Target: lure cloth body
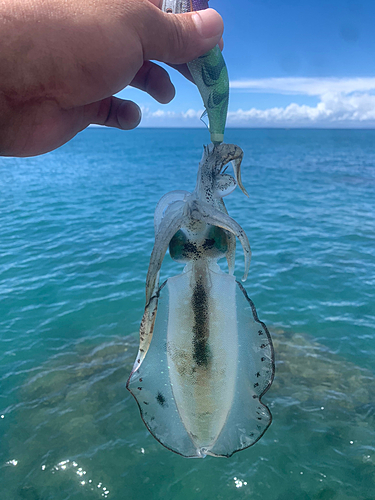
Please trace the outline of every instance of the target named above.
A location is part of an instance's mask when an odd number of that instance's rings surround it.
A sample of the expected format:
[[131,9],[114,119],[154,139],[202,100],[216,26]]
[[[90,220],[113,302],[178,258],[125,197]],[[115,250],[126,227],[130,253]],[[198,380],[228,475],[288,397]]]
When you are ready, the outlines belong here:
[[[223,200],[238,185],[246,195],[240,176],[240,167],[243,153],[236,145],[206,146],[199,169],[196,187],[193,192],[175,191],[167,194],[160,201],[155,212],[155,241],[146,282],[146,306],[140,329],[140,348],[127,387],[137,401],[143,420],[151,433],[167,448],[186,457],[222,456],[227,457],[256,443],[271,423],[271,413],[260,400],[272,383],[274,372],[274,360],[272,342],[266,326],[259,321],[254,306],[242,286],[233,277],[236,236],[241,241],[245,257],[245,279],[249,268],[251,252],[246,233],[227,213]],[[183,273],[170,278],[159,288],[159,271],[168,246],[171,258],[186,265]],[[229,273],[222,272],[217,261],[223,257],[227,258]],[[223,172],[224,166],[232,160],[235,178]]]
[[[202,56],[188,63],[188,67],[201,95],[208,117],[212,144],[219,144],[223,142],[224,138],[224,131],[226,122],[229,98],[229,79],[226,65],[219,46],[217,46],[212,49]],[[208,8],[208,0],[163,0],[162,7],[163,11],[177,14],[201,10]]]

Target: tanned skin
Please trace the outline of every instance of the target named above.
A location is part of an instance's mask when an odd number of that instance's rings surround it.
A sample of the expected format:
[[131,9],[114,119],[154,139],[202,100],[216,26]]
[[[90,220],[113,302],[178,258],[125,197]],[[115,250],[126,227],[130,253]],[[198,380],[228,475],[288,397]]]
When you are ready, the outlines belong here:
[[223,29],[222,19],[212,8],[198,13],[176,15],[163,13],[159,8],[160,0],[0,0],[0,156],[33,156],[53,150],[65,143],[90,124],[98,124],[127,130],[134,128],[140,123],[141,115],[139,107],[133,102],[112,97],[128,85],[141,89],[161,103],[169,103],[176,92],[167,72],[151,60],[160,61],[176,67],[189,78],[185,63],[203,54],[220,42]]

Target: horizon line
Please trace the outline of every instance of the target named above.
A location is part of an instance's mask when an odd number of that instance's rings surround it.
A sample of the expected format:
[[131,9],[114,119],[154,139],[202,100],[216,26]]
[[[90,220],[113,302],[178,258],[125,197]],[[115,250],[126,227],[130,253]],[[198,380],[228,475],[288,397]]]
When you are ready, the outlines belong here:
[[[256,130],[327,130],[340,130],[338,131],[347,130],[371,130],[375,131],[375,126],[363,127],[322,127],[318,126],[314,127],[309,126],[309,127],[300,126],[296,127],[292,126],[288,127],[282,126],[269,126],[265,127],[257,126],[232,126],[228,125],[225,130],[249,130],[247,129]],[[157,126],[159,125],[138,126],[134,129],[126,130],[120,129],[116,127],[112,127],[101,125],[91,124],[83,130],[92,129],[97,129],[120,130],[126,132],[130,132],[142,129],[142,130],[149,129],[179,129],[190,130],[188,129],[208,131],[202,127],[198,126]]]

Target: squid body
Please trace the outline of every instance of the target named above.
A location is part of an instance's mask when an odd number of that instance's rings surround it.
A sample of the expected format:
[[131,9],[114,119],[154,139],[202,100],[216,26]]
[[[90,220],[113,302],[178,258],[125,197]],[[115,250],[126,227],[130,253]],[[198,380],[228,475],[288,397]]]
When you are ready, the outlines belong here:
[[[254,444],[263,434],[271,423],[271,413],[260,400],[272,383],[274,372],[274,358],[271,338],[265,325],[259,321],[253,304],[243,287],[233,276],[237,236],[243,248],[245,259],[245,280],[249,269],[251,253],[248,239],[243,229],[228,214],[223,201],[237,186],[247,195],[241,180],[240,169],[243,153],[239,147],[227,144],[211,145],[205,148],[199,168],[196,186],[194,192],[174,191],[162,196],[155,211],[155,243],[152,253],[146,283],[146,306],[140,329],[140,348],[126,387],[137,401],[144,423],[157,440],[167,448],[183,456],[203,458],[207,455],[227,457]],[[183,273],[170,278],[159,287],[159,274],[162,262],[168,247],[172,259],[185,265]],[[227,259],[229,273],[222,272],[217,262],[222,257]],[[234,177],[226,173],[225,165],[233,163]]]

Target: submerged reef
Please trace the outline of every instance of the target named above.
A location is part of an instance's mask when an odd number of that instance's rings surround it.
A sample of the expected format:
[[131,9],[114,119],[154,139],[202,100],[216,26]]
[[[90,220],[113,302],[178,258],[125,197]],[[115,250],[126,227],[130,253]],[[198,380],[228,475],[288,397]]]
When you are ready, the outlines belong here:
[[259,445],[225,461],[208,460],[208,466],[197,468],[196,462],[171,455],[156,442],[144,427],[125,385],[137,342],[136,335],[127,338],[113,337],[106,343],[96,345],[86,339],[68,352],[61,352],[32,373],[19,391],[17,404],[5,411],[0,425],[6,425],[1,444],[3,461],[0,465],[2,500],[46,500],[116,498],[125,497],[130,499],[150,495],[154,498],[188,498],[198,489],[204,495],[219,499],[238,498],[237,488],[242,487],[244,498],[278,500],[297,499],[370,500],[375,490],[375,387],[374,374],[331,352],[324,346],[303,334],[271,329],[275,347],[277,369],[274,384],[264,398],[275,418],[267,434]]

